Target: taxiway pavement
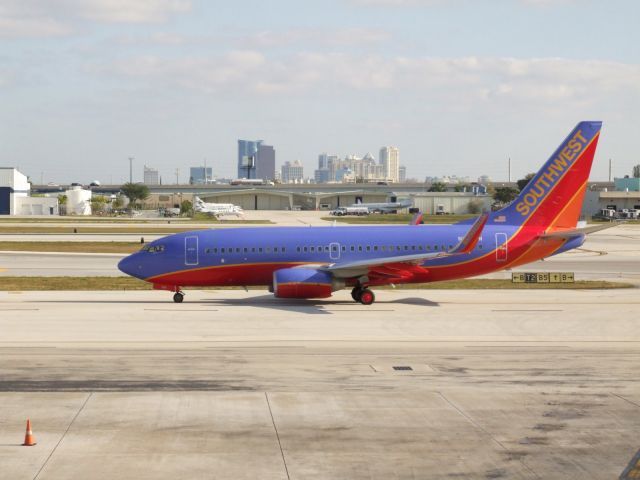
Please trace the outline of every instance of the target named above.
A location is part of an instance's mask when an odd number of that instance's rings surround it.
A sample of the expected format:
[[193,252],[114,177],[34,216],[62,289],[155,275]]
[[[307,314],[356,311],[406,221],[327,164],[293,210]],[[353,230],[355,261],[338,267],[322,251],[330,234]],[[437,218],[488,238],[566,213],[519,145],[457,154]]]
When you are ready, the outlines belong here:
[[[184,304],[172,304],[169,292],[0,292],[0,479],[118,478],[341,479],[433,478],[518,479],[617,478],[640,445],[640,382],[636,373],[640,358],[640,300],[636,289],[597,291],[436,291],[398,290],[378,291],[378,302],[369,308],[352,302],[347,291],[323,301],[286,301],[254,291],[189,291]],[[38,446],[20,447],[26,418],[31,418]]]

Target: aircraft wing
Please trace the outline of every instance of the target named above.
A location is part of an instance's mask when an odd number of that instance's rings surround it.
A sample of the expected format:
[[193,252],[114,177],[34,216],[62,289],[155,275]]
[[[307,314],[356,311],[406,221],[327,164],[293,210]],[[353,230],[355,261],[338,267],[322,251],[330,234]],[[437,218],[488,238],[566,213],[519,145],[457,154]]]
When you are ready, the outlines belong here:
[[342,262],[336,263],[323,267],[323,270],[331,272],[335,277],[342,278],[348,278],[362,275],[367,273],[371,270],[381,271],[392,267],[396,275],[404,268],[411,270],[426,260],[436,258],[468,254],[472,252],[476,245],[480,237],[488,218],[488,214],[482,214],[469,229],[460,242],[450,250],[407,255],[400,255],[389,257],[382,257],[350,262]]
[[625,222],[612,222],[606,224],[598,225],[594,225],[589,227],[566,230],[557,231],[544,234],[538,237],[544,239],[560,239],[569,240],[580,236],[586,234],[588,234],[603,230],[617,226]]

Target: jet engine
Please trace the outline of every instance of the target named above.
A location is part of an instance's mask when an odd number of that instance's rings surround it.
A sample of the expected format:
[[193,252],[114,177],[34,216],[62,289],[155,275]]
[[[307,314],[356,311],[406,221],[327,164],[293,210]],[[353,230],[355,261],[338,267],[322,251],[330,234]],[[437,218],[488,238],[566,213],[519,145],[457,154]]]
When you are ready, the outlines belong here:
[[284,269],[276,270],[273,275],[273,292],[276,297],[283,298],[326,298],[331,296],[332,292],[344,288],[344,283],[340,281],[336,281],[330,273],[320,270],[310,268],[295,267]]

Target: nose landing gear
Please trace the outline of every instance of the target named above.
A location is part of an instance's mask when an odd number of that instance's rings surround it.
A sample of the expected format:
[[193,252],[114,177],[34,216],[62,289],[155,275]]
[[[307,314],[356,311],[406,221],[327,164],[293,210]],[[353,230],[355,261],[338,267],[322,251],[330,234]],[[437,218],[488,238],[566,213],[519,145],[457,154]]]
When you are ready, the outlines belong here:
[[352,290],[351,294],[354,301],[361,303],[364,305],[372,305],[375,301],[375,296],[373,292],[368,288],[355,287]]

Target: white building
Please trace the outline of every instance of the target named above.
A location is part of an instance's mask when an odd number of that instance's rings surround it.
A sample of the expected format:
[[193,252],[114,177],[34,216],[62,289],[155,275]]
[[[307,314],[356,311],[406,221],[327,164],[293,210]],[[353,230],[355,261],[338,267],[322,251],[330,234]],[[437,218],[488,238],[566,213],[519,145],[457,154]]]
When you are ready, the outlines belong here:
[[145,164],[144,169],[144,174],[143,179],[144,177],[143,183],[146,185],[159,185],[159,174],[158,170],[151,167],[147,167]]
[[13,167],[0,167],[0,215],[59,215],[57,198],[37,197],[30,197],[30,185],[26,176]]
[[302,181],[304,177],[303,170],[303,165],[297,160],[292,163],[287,161],[282,165],[281,170],[281,183],[297,183]]
[[67,199],[67,215],[91,215],[91,204],[92,192],[89,190],[85,190],[78,186],[76,186],[65,192]]
[[380,149],[380,162],[383,166],[386,179],[391,182],[399,182],[399,169],[400,165],[399,160],[399,148],[392,146],[385,146]]

